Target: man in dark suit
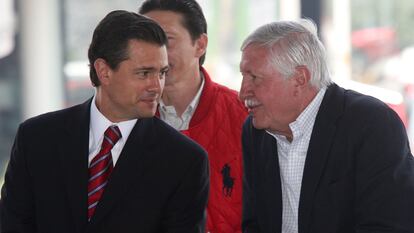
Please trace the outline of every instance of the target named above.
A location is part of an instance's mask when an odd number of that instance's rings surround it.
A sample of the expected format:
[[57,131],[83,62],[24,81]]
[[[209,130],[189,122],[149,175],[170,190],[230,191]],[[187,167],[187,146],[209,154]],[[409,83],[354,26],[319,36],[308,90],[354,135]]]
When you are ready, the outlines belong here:
[[243,146],[245,174],[243,188],[243,233],[260,233],[293,232],[306,233],[397,232],[414,232],[414,163],[404,126],[396,113],[379,100],[350,90],[346,90],[331,82],[325,58],[325,50],[317,35],[316,27],[310,20],[304,20],[299,23],[290,21],[272,23],[260,27],[245,40],[242,46],[242,57],[240,68],[243,78],[240,96],[249,110],[250,116],[245,123],[243,130]]
[[108,14],[95,29],[89,50],[90,74],[91,80],[96,89],[95,96],[83,104],[59,111],[45,114],[28,120],[20,125],[12,151],[2,190],[1,223],[1,232],[31,232],[53,233],[94,232],[98,233],[111,232],[187,232],[202,233],[204,225],[204,214],[208,193],[208,162],[206,154],[198,145],[158,119],[153,117],[164,85],[165,74],[169,68],[166,49],[167,39],[161,28],[152,20],[131,12],[115,11]]

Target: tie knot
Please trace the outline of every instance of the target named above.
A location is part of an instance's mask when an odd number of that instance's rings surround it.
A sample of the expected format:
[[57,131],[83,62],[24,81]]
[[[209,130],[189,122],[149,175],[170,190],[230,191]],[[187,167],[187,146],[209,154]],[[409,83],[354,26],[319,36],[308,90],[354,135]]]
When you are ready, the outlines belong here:
[[104,142],[108,142],[111,149],[115,144],[116,144],[118,140],[122,137],[121,133],[119,129],[116,125],[111,125],[113,126],[108,127],[104,134]]

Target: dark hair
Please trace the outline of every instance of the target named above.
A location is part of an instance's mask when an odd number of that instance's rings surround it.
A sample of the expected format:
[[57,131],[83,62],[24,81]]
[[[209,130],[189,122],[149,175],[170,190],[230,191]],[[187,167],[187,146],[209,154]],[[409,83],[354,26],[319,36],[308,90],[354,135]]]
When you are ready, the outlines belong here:
[[129,58],[128,49],[128,43],[130,39],[140,40],[162,46],[167,44],[167,38],[165,33],[159,25],[154,21],[146,17],[133,12],[129,12],[121,10],[117,10],[109,13],[99,23],[94,31],[92,40],[88,52],[90,71],[90,78],[93,86],[99,86],[100,84],[96,71],[93,64],[99,58],[104,59],[113,70],[117,69],[120,63]]
[[[142,4],[139,9],[139,14],[145,14],[151,11],[158,10],[170,11],[174,12],[179,13],[183,16],[183,20],[182,25],[187,29],[194,43],[203,33],[207,33],[207,23],[205,17],[201,8],[199,4],[194,0],[145,0]],[[204,62],[206,54],[203,54],[198,61],[201,66]]]

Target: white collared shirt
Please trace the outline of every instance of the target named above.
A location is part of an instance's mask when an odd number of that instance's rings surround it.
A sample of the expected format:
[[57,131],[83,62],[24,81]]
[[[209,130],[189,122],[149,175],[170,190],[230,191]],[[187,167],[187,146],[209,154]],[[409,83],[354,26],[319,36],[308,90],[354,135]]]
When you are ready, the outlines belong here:
[[89,150],[88,165],[92,160],[99,152],[103,141],[104,133],[109,126],[113,125],[117,125],[121,132],[122,136],[112,149],[111,151],[114,167],[126,142],[129,136],[129,135],[137,121],[136,119],[114,123],[110,121],[97,109],[96,104],[96,94],[92,101],[90,111],[90,119],[89,142]]
[[193,115],[198,105],[204,85],[204,78],[202,74],[201,75],[202,82],[199,89],[197,93],[191,102],[183,113],[181,117],[177,115],[177,113],[174,106],[166,106],[162,100],[161,98],[160,102],[159,107],[160,118],[168,124],[177,130],[187,130],[189,127],[190,122]]
[[282,198],[283,208],[282,215],[282,233],[298,233],[298,215],[301,187],[305,162],[309,144],[313,128],[318,111],[327,88],[322,88],[311,102],[299,116],[295,121],[289,124],[291,130],[293,135],[293,139],[290,143],[285,136],[266,131],[276,139],[280,171],[280,175],[282,191]]

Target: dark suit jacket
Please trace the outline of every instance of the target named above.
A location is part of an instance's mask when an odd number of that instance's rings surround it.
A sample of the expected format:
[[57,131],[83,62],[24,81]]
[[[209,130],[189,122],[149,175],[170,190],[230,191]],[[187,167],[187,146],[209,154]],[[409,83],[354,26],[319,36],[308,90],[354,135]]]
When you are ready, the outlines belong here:
[[101,233],[156,232],[203,232],[204,224],[204,210],[207,202],[209,182],[208,161],[205,151],[194,142],[156,118],[139,119],[131,132],[113,171],[91,222],[87,223],[88,148],[90,109],[90,101],[68,109],[39,116],[22,123],[19,128],[13,148],[2,191],[1,224],[1,233],[16,232],[62,233],[89,232]]
[[[299,233],[401,232],[414,232],[414,163],[404,126],[395,112],[378,100],[352,91],[345,90],[332,83],[327,90],[316,118],[306,158],[301,189],[298,217]],[[255,129],[252,125],[250,117],[244,125],[243,134],[244,166],[245,170],[243,200],[243,229],[245,233],[274,233],[281,232],[282,206],[282,199],[276,139],[264,131]]]

